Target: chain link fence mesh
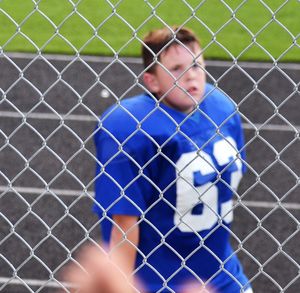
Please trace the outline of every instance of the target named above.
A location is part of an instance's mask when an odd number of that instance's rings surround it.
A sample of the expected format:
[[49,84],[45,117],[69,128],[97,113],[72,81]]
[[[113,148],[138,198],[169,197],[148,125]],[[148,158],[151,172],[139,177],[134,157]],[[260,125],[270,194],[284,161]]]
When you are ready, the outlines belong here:
[[[91,212],[91,206],[94,200],[95,165],[97,161],[93,141],[98,116],[110,105],[119,103],[124,98],[145,90],[141,80],[143,70],[139,60],[121,57],[124,48],[134,41],[143,42],[137,32],[153,18],[158,19],[161,25],[171,25],[155,12],[165,1],[145,1],[150,9],[148,16],[138,28],[133,27],[117,10],[123,1],[105,1],[111,9],[110,15],[97,27],[76,9],[82,1],[67,1],[73,9],[63,17],[59,25],[55,24],[47,13],[38,8],[42,1],[32,1],[34,7],[22,21],[16,20],[0,6],[1,17],[14,24],[15,30],[1,47],[0,58],[1,70],[0,133],[0,292],[51,292],[58,289],[68,292],[68,287],[61,280],[61,270],[70,261],[74,261],[74,256],[80,247],[87,243],[99,243],[99,221]],[[245,130],[248,172],[238,191],[234,195],[235,220],[232,231],[232,243],[236,253],[242,260],[246,273],[257,292],[298,292],[300,267],[299,230],[299,154],[299,67],[280,63],[281,58],[294,48],[299,49],[298,36],[291,33],[286,26],[276,19],[276,15],[289,1],[282,1],[277,9],[273,10],[263,1],[259,1],[270,13],[270,18],[255,36],[235,13],[249,1],[241,1],[235,10],[231,8],[228,1],[220,1],[232,15],[224,25],[214,32],[196,13],[206,1],[200,1],[196,8],[181,0],[192,11],[182,26],[194,19],[212,35],[211,41],[203,47],[204,52],[213,44],[225,51],[232,61],[216,65],[212,62],[207,61],[207,75],[212,84],[231,97],[242,117]],[[252,35],[252,41],[238,56],[234,56],[217,38],[218,33],[234,20]],[[255,39],[274,22],[289,34],[293,41],[277,59]],[[98,32],[112,17],[116,17],[132,31],[132,37],[118,49],[111,46]],[[74,14],[95,32],[79,49],[59,31]],[[32,40],[22,29],[36,12],[55,30],[41,45]],[[273,62],[269,64],[246,64],[238,60],[253,45],[259,46]],[[57,36],[75,52],[69,57],[46,55],[43,51]],[[106,46],[114,58],[88,57],[80,53],[96,39]],[[36,53],[28,56],[8,53],[7,49],[14,39],[22,37],[30,44]],[[139,126],[136,131],[143,131]]]

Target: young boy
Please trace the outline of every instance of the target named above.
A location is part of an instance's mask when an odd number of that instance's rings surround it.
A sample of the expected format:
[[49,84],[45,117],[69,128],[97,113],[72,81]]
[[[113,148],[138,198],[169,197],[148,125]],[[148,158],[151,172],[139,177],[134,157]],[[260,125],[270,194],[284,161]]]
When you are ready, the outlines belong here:
[[[95,184],[96,198],[95,210],[99,216],[101,223],[103,240],[109,244],[111,255],[120,266],[125,273],[136,277],[141,281],[146,292],[184,292],[187,282],[212,288],[215,293],[253,292],[236,256],[229,243],[232,214],[232,196],[236,190],[245,168],[242,162],[244,158],[243,137],[240,118],[232,101],[211,85],[206,83],[204,64],[199,41],[193,32],[185,28],[172,27],[152,31],[145,37],[142,52],[145,69],[143,79],[147,90],[144,94],[125,100],[107,110],[102,116],[95,135],[95,141],[98,159]],[[126,261],[121,260],[120,255],[124,256]]]

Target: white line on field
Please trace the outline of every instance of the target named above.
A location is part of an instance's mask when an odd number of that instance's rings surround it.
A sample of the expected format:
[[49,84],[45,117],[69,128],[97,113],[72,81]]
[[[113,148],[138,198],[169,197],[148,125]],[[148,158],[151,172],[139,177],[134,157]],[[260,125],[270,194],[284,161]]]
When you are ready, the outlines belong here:
[[7,186],[0,186],[0,192],[11,192],[15,191],[21,194],[30,194],[39,195],[44,193],[45,194],[49,194],[54,193],[55,195],[64,196],[73,196],[86,195],[88,192],[89,196],[90,196],[94,197],[94,193],[93,191],[89,191],[85,192],[82,190],[59,189],[52,189],[52,188],[48,190],[43,188],[22,187],[13,187],[11,188]]
[[[269,62],[253,62],[241,61],[236,64],[243,68],[264,69],[271,69],[275,65]],[[94,56],[84,55],[80,55],[79,58],[87,62],[104,63],[110,63],[116,60],[116,58],[116,57]],[[79,57],[72,55],[46,54],[41,54],[42,57],[48,60],[69,62]],[[9,53],[5,53],[5,56],[9,58],[22,59],[27,59],[31,60],[37,58],[37,54],[29,53],[12,53],[7,52]],[[228,61],[212,60],[206,60],[206,65],[213,67],[230,67],[234,65],[233,62]],[[282,69],[295,70],[300,70],[300,63],[284,63],[278,62],[278,67]],[[142,64],[142,58],[116,56],[117,58],[123,62],[127,63],[136,64]],[[2,53],[0,58],[5,58]],[[38,58],[41,58],[40,55]]]
[[[83,196],[87,196],[87,193],[90,197],[94,197],[95,195],[93,191],[88,191],[86,192],[82,190],[55,189],[51,189],[50,188],[51,192],[46,190],[46,189],[41,188],[21,187],[16,187],[10,188],[6,186],[0,186],[0,192],[5,193],[13,192],[13,188],[15,190],[19,193],[22,194],[26,194],[39,195],[44,193],[45,194],[49,194],[53,193],[58,196],[79,196],[79,195]],[[247,206],[247,207],[264,208],[271,209],[277,206],[279,206],[279,203],[275,202],[261,201],[253,201],[243,200],[242,199],[241,204]],[[280,203],[280,207],[281,206],[287,209],[296,210],[300,210],[300,203],[295,203],[289,202],[291,203]]]
[[[10,111],[0,111],[0,118],[15,118],[24,119],[26,116],[26,119],[37,119],[63,121],[97,122],[99,120],[95,116],[83,115],[75,115],[69,114],[71,115],[60,114],[60,116],[50,113],[22,113]],[[300,131],[300,125],[294,125],[294,128],[288,125],[270,124],[257,124],[243,123],[243,128],[249,130],[258,130],[265,131],[267,130],[272,131],[276,131],[295,132],[295,130]]]
[[[279,205],[277,202],[258,201],[252,201],[242,200],[242,205],[244,205],[248,207],[262,208],[271,209]],[[286,209],[291,210],[300,210],[300,205],[299,203],[295,203],[289,202],[291,203],[280,203],[280,205]]]
[[10,278],[6,277],[0,277],[0,284],[13,285],[23,285],[23,287],[25,282],[28,286],[42,287],[41,286],[48,288],[62,288],[61,284],[62,285],[65,287],[69,287],[71,285],[70,284],[62,282],[59,283],[54,281],[48,280],[27,279]]
[[26,117],[28,119],[37,119],[50,120],[63,121],[61,120],[67,121],[65,120],[72,121],[90,121],[95,122],[99,120],[95,117],[90,115],[79,115],[71,114],[66,116],[66,114],[59,114],[60,116],[56,114],[50,113],[24,113],[9,111],[0,111],[0,117],[13,118],[17,118],[22,119]]
[[261,124],[257,123],[253,124],[247,123],[242,123],[243,128],[247,130],[255,130],[264,131],[268,130],[271,131],[275,131],[294,132],[299,132],[300,130],[300,125],[293,125],[294,128],[288,125],[270,124]]

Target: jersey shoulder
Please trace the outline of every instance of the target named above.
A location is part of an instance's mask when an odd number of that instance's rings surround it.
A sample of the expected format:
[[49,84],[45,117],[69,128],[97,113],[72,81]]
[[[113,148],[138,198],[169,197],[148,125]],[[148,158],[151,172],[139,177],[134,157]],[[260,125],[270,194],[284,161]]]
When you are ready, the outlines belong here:
[[101,116],[97,125],[98,129],[104,130],[104,132],[113,134],[117,138],[122,140],[122,138],[126,139],[130,134],[136,131],[139,126],[139,124],[154,109],[155,105],[154,101],[150,101],[152,99],[145,94],[140,95],[125,99],[119,103],[115,104],[107,109]]
[[175,131],[176,127],[172,115],[167,115],[150,95],[145,93],[124,100],[120,103],[112,106],[103,113],[100,118],[95,135],[95,140],[98,141],[112,137],[120,143],[124,142],[133,149],[141,147],[145,145],[151,144],[152,138],[156,138],[160,141],[164,141],[168,137]]
[[205,91],[205,95],[202,107],[205,112],[217,125],[221,125],[226,121],[232,120],[238,113],[235,102],[227,95],[217,88],[211,84],[207,83]]
[[133,97],[124,99],[119,103],[117,103],[108,108],[101,116],[101,120],[107,125],[115,124],[115,122],[119,122],[118,126],[121,127],[120,122],[124,121],[129,122],[132,120],[136,122],[141,120],[155,107],[155,103],[150,97],[145,94],[141,94]]

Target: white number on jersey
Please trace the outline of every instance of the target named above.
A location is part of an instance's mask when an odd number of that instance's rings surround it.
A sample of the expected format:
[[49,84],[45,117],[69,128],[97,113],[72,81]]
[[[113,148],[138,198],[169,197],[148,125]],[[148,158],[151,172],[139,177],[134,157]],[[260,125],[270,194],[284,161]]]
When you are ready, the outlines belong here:
[[[232,206],[232,200],[221,203],[221,212],[219,216],[218,209],[219,191],[214,182],[208,182],[199,186],[194,186],[194,179],[196,172],[200,172],[202,176],[212,176],[218,172],[210,155],[202,151],[193,151],[182,155],[176,163],[177,171],[177,187],[176,210],[174,217],[174,224],[183,232],[199,232],[203,230],[211,229],[217,222],[219,218],[228,223],[232,221],[233,217]],[[237,170],[231,174],[231,180],[230,184],[232,190],[236,190],[242,175],[242,162],[238,159],[236,159],[237,149],[235,141],[231,137],[227,137],[216,142],[213,147],[213,156],[219,165],[223,166],[235,159]],[[200,205],[201,212],[193,213],[193,208]]]

